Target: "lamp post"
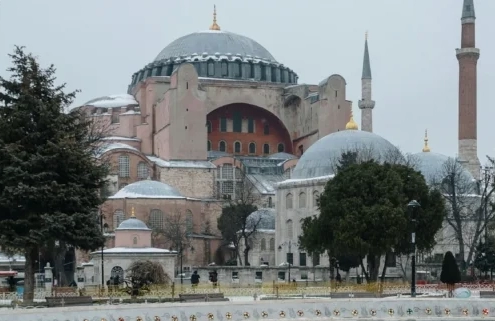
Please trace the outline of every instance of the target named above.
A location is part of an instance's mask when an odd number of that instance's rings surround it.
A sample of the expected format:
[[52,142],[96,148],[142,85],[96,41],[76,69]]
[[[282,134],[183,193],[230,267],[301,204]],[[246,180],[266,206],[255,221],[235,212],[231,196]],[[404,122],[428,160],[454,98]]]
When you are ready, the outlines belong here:
[[411,236],[412,254],[411,267],[412,271],[411,282],[411,297],[416,297],[416,219],[417,211],[420,207],[420,204],[415,200],[413,200],[408,203],[407,207],[411,212],[411,219],[412,227]]
[[[105,243],[104,243],[101,249],[101,276],[102,288],[106,287],[105,286],[104,267],[104,251]],[[106,240],[106,238],[105,233],[108,227],[107,223],[104,223],[104,216],[101,212],[101,209],[100,211],[100,225],[101,231],[105,238],[105,242]]]
[[291,249],[291,241],[289,241],[288,246],[288,254],[287,258],[288,264],[288,281],[290,285],[291,279],[291,266],[293,259]]
[[489,202],[488,203],[488,198],[486,194],[486,187],[489,186],[491,179],[491,173],[493,169],[493,167],[485,166],[486,167],[481,167],[481,171],[483,172],[483,190],[481,191],[483,199],[484,205],[483,203],[484,213],[484,243],[487,244],[488,240],[488,214],[487,209]]

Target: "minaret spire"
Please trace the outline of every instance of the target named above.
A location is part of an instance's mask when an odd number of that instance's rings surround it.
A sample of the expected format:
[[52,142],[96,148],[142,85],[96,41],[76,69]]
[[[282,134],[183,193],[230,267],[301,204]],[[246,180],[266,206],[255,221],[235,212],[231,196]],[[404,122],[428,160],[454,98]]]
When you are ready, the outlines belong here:
[[365,34],[365,42],[363,62],[362,76],[361,80],[362,86],[362,99],[358,101],[358,106],[361,110],[361,129],[364,131],[372,132],[372,111],[375,105],[375,101],[372,100],[372,78],[370,61],[368,45],[368,31]]
[[424,152],[430,152],[430,148],[428,144],[429,138],[428,140],[428,135],[427,130],[425,130],[424,145],[423,149],[421,150]]
[[475,178],[479,178],[479,170],[480,164],[477,153],[477,64],[480,54],[480,50],[476,48],[475,39],[475,17],[474,0],[463,0],[463,6],[461,20],[462,25],[461,40],[461,48],[456,50],[456,54],[459,64],[459,100],[458,98],[459,108],[458,151],[459,159]]
[[216,5],[214,5],[213,20],[213,22],[209,29],[211,30],[215,30],[219,31],[220,30],[220,26],[217,24],[217,20]]

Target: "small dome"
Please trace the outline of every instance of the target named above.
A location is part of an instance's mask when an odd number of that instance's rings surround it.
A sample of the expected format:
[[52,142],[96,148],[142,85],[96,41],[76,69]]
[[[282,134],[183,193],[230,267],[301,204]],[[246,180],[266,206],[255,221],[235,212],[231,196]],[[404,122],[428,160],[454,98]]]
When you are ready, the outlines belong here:
[[370,153],[370,156],[376,160],[382,160],[388,156],[400,154],[399,150],[386,139],[376,134],[364,131],[354,130],[345,130],[330,134],[320,139],[311,146],[300,158],[292,174],[292,179],[306,179],[320,177],[334,174],[335,167],[343,152],[350,151],[357,151],[361,150]]
[[[425,179],[428,184],[439,182],[445,178],[447,169],[445,166],[448,160],[454,161],[454,158],[442,154],[431,152],[421,152],[412,155],[413,164],[414,168],[422,173]],[[462,174],[467,181],[473,181],[474,177],[464,168]]]
[[143,180],[128,185],[121,189],[114,195],[109,198],[112,199],[135,198],[171,199],[172,198],[184,198],[184,196],[180,194],[180,192],[173,187],[167,184],[158,181],[148,180]]
[[255,225],[257,230],[275,230],[275,221],[276,213],[275,209],[269,208],[262,208],[250,214],[247,219],[246,230],[251,230]]
[[138,219],[135,217],[130,217],[129,219],[125,220],[121,223],[120,224],[116,230],[144,230],[148,231],[150,230],[146,224],[142,221]]

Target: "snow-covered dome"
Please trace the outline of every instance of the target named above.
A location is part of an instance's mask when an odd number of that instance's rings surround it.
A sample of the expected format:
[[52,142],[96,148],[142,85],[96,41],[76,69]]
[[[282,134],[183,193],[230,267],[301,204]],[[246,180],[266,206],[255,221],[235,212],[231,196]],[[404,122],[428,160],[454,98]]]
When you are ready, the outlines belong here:
[[103,108],[110,108],[125,107],[130,105],[135,106],[140,105],[133,96],[128,94],[120,94],[118,95],[112,95],[100,97],[91,100],[82,105],[85,106],[91,106]]
[[275,209],[269,208],[262,208],[252,213],[248,217],[246,226],[247,230],[253,229],[256,225],[256,230],[275,230],[275,221],[276,213]]
[[[429,152],[423,152],[417,153],[412,155],[412,159],[414,168],[422,173],[427,183],[438,183],[445,178],[447,174],[448,168],[446,168],[447,161],[455,161],[455,159],[451,157],[441,154],[428,151]],[[462,175],[467,181],[474,181],[474,178],[467,169],[463,168]]]
[[275,153],[268,156],[269,159],[278,159],[285,160],[296,159],[297,157],[297,156],[284,152],[277,152],[279,153]]
[[137,198],[169,199],[172,198],[185,198],[178,190],[171,186],[167,184],[158,181],[148,180],[143,180],[128,185],[121,189],[114,195],[109,198],[112,199]]
[[181,37],[173,41],[162,50],[154,60],[159,61],[182,56],[194,56],[206,53],[213,55],[217,54],[224,55],[228,54],[235,55],[242,57],[246,57],[251,56],[269,62],[276,62],[275,58],[271,55],[269,51],[253,39],[237,34],[229,32],[217,30],[207,30],[189,34]]
[[306,179],[332,175],[334,174],[335,166],[344,151],[364,151],[375,160],[384,160],[387,156],[399,155],[399,150],[386,139],[376,134],[364,131],[354,130],[351,129],[332,133],[320,139],[309,148],[300,158],[292,174],[292,179]]
[[150,230],[146,224],[142,221],[133,216],[132,215],[129,219],[125,220],[121,223],[120,224],[116,230],[143,230],[148,231]]

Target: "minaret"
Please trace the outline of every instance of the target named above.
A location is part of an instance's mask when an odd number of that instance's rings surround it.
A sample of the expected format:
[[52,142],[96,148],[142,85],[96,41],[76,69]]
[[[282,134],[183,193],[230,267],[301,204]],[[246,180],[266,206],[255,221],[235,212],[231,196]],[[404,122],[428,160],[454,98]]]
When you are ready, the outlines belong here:
[[464,0],[461,21],[462,25],[461,48],[456,50],[456,54],[459,64],[459,104],[458,155],[459,159],[475,178],[479,178],[480,172],[480,164],[477,153],[477,64],[480,54],[479,49],[475,47],[475,13],[473,0]]
[[362,79],[362,100],[358,100],[358,106],[361,110],[361,129],[364,131],[372,132],[372,111],[375,105],[375,101],[372,100],[372,80],[370,62],[368,47],[368,34],[366,31],[365,39],[365,43],[363,63]]

